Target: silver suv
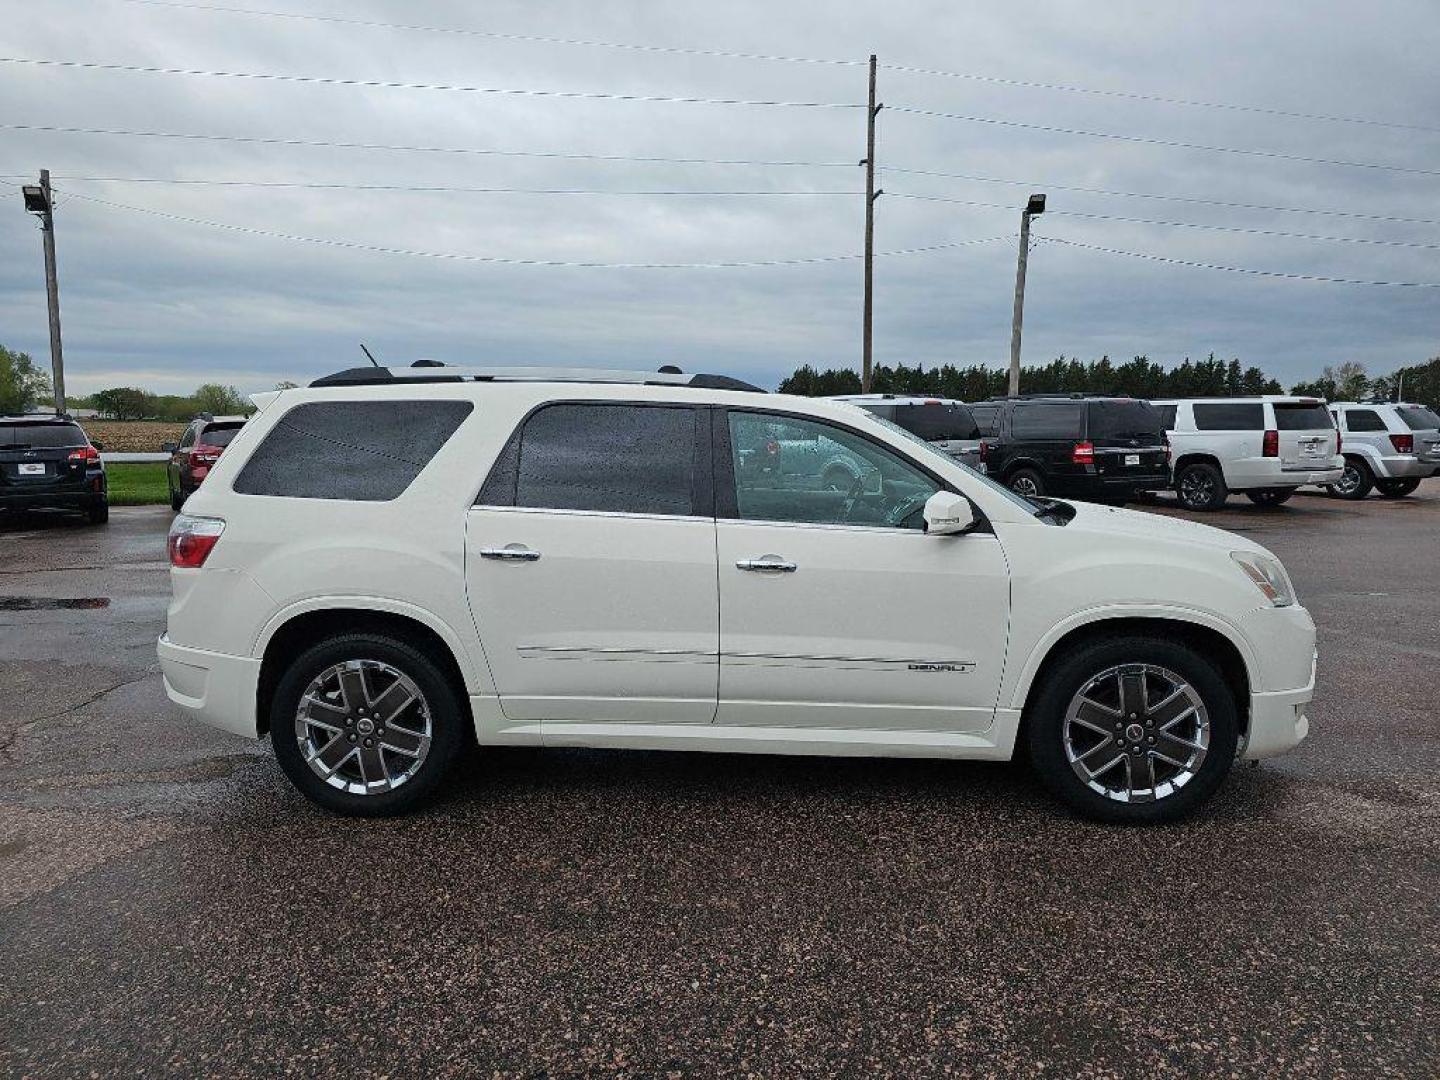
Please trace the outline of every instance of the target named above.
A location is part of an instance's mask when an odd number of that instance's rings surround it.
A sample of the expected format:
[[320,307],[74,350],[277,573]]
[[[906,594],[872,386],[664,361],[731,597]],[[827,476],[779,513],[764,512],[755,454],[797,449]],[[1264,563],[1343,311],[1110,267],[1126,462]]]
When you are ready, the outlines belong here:
[[1329,406],[1337,427],[1341,431],[1344,472],[1341,478],[1327,486],[1332,495],[1351,500],[1363,499],[1373,488],[1385,497],[1402,497],[1413,493],[1423,479],[1440,474],[1440,415],[1423,405],[1404,403],[1369,403],[1337,402]]
[[888,394],[838,395],[831,400],[845,401],[894,424],[940,449],[965,465],[979,469],[981,431],[969,406],[957,400],[932,397]]

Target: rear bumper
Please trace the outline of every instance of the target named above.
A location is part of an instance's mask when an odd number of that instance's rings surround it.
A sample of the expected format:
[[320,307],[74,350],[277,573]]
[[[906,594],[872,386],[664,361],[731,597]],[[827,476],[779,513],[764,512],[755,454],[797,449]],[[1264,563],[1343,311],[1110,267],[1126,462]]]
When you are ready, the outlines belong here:
[[1277,479],[1273,486],[1282,487],[1293,487],[1309,485],[1329,485],[1339,481],[1344,471],[1342,467],[1305,470],[1282,470],[1277,475]]
[[261,661],[255,658],[234,656],[176,645],[163,635],[158,639],[157,650],[165,689],[169,699],[198,721],[251,739],[259,737],[256,709],[256,697]]
[[1295,747],[1308,735],[1309,724],[1307,707],[1313,697],[1315,681],[1315,663],[1312,657],[1310,679],[1304,687],[1285,691],[1253,693],[1251,699],[1248,739],[1240,756],[1248,761],[1281,754]]
[[1324,458],[1315,467],[1284,469],[1278,458],[1254,458],[1234,459],[1222,463],[1222,472],[1228,489],[1236,492],[1254,489],[1281,488],[1318,484],[1322,485],[1336,483],[1343,474],[1343,457]]
[[1426,478],[1440,474],[1440,462],[1426,462],[1414,455],[1383,456],[1370,460],[1376,476],[1385,479],[1397,479]]
[[1077,475],[1058,477],[1053,481],[1053,493],[1081,498],[1093,497],[1102,498],[1112,498],[1144,491],[1156,491],[1168,488],[1170,484],[1168,474],[1158,474],[1111,477],[1097,474],[1081,476]]

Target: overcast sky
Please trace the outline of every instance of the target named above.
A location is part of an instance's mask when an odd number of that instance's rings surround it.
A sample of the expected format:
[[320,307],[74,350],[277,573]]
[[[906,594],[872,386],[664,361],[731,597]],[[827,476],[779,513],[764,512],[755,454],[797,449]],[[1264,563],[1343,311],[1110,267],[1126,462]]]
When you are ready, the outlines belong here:
[[[864,57],[880,56],[878,251],[988,242],[877,259],[875,354],[879,363],[1007,362],[1019,208],[1030,190],[1048,190],[1051,208],[1034,233],[1137,253],[1274,272],[1383,281],[1440,282],[1440,226],[1086,194],[1059,185],[1440,221],[1440,6],[1433,0],[994,2],[508,2],[232,0],[226,5],[484,32],[435,33],[107,0],[5,5],[0,51],[5,57],[518,89],[838,104],[860,108],[650,102],[329,85],[0,63],[0,123],[481,150],[818,164],[680,164],[279,145],[1,129],[0,343],[49,358],[39,231],[19,203],[19,177],[49,166],[59,190],[57,224],[68,385],[75,394],[120,384],[178,393],[216,379],[252,391],[361,363],[360,340],[395,365],[424,357],[459,363],[659,366],[726,372],[772,386],[799,363],[859,366],[862,265],[858,259],[747,268],[668,269],[529,266],[360,250],[349,244],[468,257],[610,263],[728,263],[859,255],[863,239]],[[1290,382],[1353,358],[1379,373],[1440,353],[1440,289],[1325,284],[1187,268],[1041,241],[1031,260],[1024,358],[1236,355]],[[116,183],[59,176],[448,187],[774,193],[761,195],[531,194]],[[903,107],[1030,124],[1392,166],[1363,168],[1163,146],[903,112]],[[1424,130],[1192,107],[993,81],[1024,81],[1420,125]],[[503,34],[861,62],[797,63],[524,41]],[[1429,245],[1396,247],[1099,220],[1062,211]],[[326,242],[322,245],[161,218],[83,198]],[[983,76],[983,80],[895,71],[896,65]],[[920,175],[900,169],[964,174],[1013,184]]]

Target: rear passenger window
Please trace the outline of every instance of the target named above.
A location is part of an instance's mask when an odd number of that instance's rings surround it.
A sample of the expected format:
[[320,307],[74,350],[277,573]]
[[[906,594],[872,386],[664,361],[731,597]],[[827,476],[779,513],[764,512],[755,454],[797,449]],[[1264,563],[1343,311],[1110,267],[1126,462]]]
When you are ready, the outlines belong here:
[[299,405],[281,417],[244,465],[232,488],[240,494],[361,501],[387,501],[398,497],[422,471],[474,407],[464,401],[368,401],[364,402],[321,402]]
[[1264,408],[1261,403],[1197,403],[1192,406],[1197,430],[1206,431],[1258,431],[1265,429]]
[[1386,425],[1378,414],[1372,410],[1346,410],[1345,415],[1347,430],[1352,432],[1387,431]]
[[1032,439],[1046,439],[1067,440],[1080,438],[1083,404],[1079,402],[1046,404],[1020,404],[1014,407],[1011,424],[1013,438],[1017,440]]
[[497,461],[480,495],[480,504],[552,509],[687,516],[712,513],[711,507],[701,507],[705,492],[698,461],[703,443],[697,438],[697,425],[703,417],[699,411],[686,407],[588,403],[568,403],[546,406],[530,416]]

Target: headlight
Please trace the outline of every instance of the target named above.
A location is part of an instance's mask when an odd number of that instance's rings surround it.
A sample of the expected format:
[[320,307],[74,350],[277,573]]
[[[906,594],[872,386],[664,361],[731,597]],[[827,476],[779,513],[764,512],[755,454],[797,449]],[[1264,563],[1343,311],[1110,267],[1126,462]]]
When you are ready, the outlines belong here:
[[1295,604],[1295,595],[1287,575],[1278,560],[1252,552],[1231,552],[1230,556],[1250,580],[1276,608]]

